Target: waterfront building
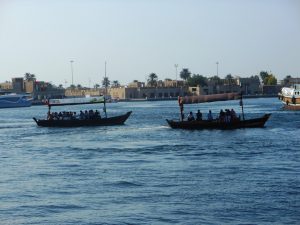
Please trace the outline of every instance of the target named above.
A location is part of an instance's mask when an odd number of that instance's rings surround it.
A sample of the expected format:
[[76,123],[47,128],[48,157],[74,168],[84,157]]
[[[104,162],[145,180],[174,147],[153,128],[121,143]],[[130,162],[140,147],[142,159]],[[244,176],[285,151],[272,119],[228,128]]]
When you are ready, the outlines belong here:
[[289,87],[296,84],[300,84],[300,77],[296,77],[296,78],[289,76],[288,76],[283,80],[281,81],[281,85],[287,87]]
[[89,95],[90,96],[97,96],[104,95],[105,91],[105,89],[103,88],[67,88],[65,91],[65,96],[68,97],[80,97]]
[[110,96],[114,99],[120,99],[124,100],[133,99],[165,99],[176,98],[179,96],[183,96],[188,95],[188,89],[181,87],[138,87],[140,88],[133,87],[121,86],[123,87],[109,88],[108,92]]
[[12,82],[6,81],[7,82],[0,83],[0,88],[2,91],[3,92],[12,92]]
[[214,80],[210,79],[207,81],[207,85],[203,86],[190,87],[188,88],[189,92],[189,94],[194,95],[209,95],[213,94],[234,93],[238,93],[242,91],[246,95],[253,95],[262,94],[260,81],[258,76],[254,76],[254,77],[247,78],[243,78],[237,77],[233,79],[226,79]]
[[246,78],[242,78],[238,77],[236,80],[236,84],[240,87],[243,92],[244,95],[255,95],[262,94],[262,88],[259,77],[257,76],[253,76]]
[[265,95],[270,95],[277,96],[278,94],[281,90],[283,86],[281,85],[263,85],[262,88],[262,94]]
[[13,92],[18,93],[23,93],[25,91],[24,88],[24,81],[23,77],[18,77],[16,78],[12,78],[12,86]]

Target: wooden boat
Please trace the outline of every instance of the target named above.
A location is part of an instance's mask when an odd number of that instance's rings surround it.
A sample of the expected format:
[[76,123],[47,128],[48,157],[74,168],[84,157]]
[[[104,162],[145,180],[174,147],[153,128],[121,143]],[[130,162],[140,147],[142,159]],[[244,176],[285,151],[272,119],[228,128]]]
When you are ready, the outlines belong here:
[[104,118],[86,119],[81,120],[81,119],[58,120],[54,120],[40,119],[33,118],[35,122],[36,122],[38,126],[47,127],[71,127],[92,126],[103,126],[120,125],[124,124],[127,119],[131,115],[132,111],[130,111],[126,113],[126,114],[118,116]]
[[[88,115],[87,117],[84,116],[79,118],[73,115],[63,116],[62,117],[58,116],[53,116],[51,112],[50,111],[52,106],[65,105],[70,105],[70,102],[66,102],[48,101],[48,118],[46,119],[37,119],[34,117],[33,119],[36,123],[38,126],[47,127],[71,127],[94,126],[105,126],[120,125],[124,124],[127,119],[131,115],[132,111],[130,111],[125,114],[117,116],[111,117],[107,117],[106,108],[106,102],[105,97],[100,97],[102,98],[97,99],[97,103],[103,103],[104,105],[103,112],[104,110],[105,116],[106,117],[100,117],[100,114],[97,115],[95,114],[91,116]],[[82,104],[89,104],[89,101],[84,100],[86,101],[82,101]],[[76,101],[77,105],[78,101]]]
[[[184,102],[188,102],[190,105],[192,101],[187,101],[186,96],[185,98],[179,97],[178,98],[179,107],[180,107],[181,120],[166,120],[168,124],[171,128],[178,129],[191,129],[189,130],[198,129],[220,129],[224,130],[228,129],[251,128],[259,128],[264,127],[265,124],[269,118],[271,114],[265,114],[264,116],[256,118],[249,119],[245,119],[243,105],[243,101],[242,94],[240,94],[240,105],[242,108],[242,118],[236,118],[230,119],[229,123],[224,121],[225,120],[214,119],[216,120],[199,120],[185,121],[183,115],[183,106]],[[215,97],[211,97],[212,100]]]
[[190,121],[182,121],[166,120],[169,125],[171,128],[190,129],[220,129],[224,130],[229,129],[250,128],[259,128],[264,127],[264,126],[266,122],[269,118],[271,114],[266,114],[263,116],[258,118],[243,120],[237,119],[228,123],[224,122],[220,122],[219,120],[215,120],[211,121],[206,120],[196,121],[198,120]]
[[289,87],[283,87],[278,95],[279,99],[281,100],[283,104],[283,108],[287,110],[300,110],[300,84],[294,84],[293,86]]

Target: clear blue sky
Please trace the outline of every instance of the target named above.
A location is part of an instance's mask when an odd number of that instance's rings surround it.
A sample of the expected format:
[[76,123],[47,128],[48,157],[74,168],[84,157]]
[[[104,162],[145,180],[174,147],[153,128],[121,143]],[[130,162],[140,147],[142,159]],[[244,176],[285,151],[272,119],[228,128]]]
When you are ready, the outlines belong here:
[[135,79],[144,81],[151,72],[155,72],[160,79],[169,78],[176,79],[174,63],[179,64],[178,73],[183,68],[189,68],[190,72],[208,76],[216,75],[216,62],[219,61],[219,76],[224,78],[229,72],[233,75],[248,76],[257,74],[262,70],[271,71],[277,78],[281,79],[288,75],[300,77],[300,1],[296,0],[184,0],[0,0],[0,82],[23,75],[27,72],[34,73],[39,80],[51,81],[55,84],[71,84],[71,71],[70,60],[74,60],[74,84],[80,83],[87,86],[102,82],[104,74],[104,62],[107,61],[107,74],[110,80],[119,80],[123,85]]

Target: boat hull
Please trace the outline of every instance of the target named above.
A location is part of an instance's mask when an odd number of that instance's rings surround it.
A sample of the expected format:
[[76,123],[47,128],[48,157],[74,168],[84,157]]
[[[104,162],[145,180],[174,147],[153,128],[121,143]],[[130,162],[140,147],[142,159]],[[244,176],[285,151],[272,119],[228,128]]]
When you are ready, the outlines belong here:
[[0,103],[0,108],[13,108],[26,107],[30,107],[32,104],[32,102],[30,101],[26,102],[18,103]]
[[220,129],[225,130],[230,129],[251,128],[260,128],[264,127],[265,124],[269,118],[271,114],[266,114],[262,117],[245,120],[239,120],[228,123],[222,122],[217,121],[219,120],[209,121],[205,120],[199,121],[180,121],[168,120],[167,118],[167,122],[171,128],[178,129],[188,129],[192,130],[211,129]]
[[299,96],[300,90],[300,85],[296,85],[290,88],[284,87],[278,95],[279,100],[281,100],[284,105],[283,104],[283,109],[288,110],[300,110],[300,94]]
[[0,108],[11,108],[26,107],[30,107],[32,104],[32,99],[22,99],[21,97],[17,97],[11,96],[9,97],[5,96],[1,98],[0,99]]
[[37,125],[43,127],[74,127],[93,126],[104,126],[121,125],[125,123],[125,122],[131,114],[132,112],[130,111],[123,115],[113,117],[97,119],[85,120],[73,119],[75,120],[39,120],[35,118],[33,118]]
[[296,105],[292,104],[287,104],[289,105],[285,104],[284,103],[283,108],[284,110],[299,111],[300,109],[300,104],[296,104],[298,105],[294,104]]

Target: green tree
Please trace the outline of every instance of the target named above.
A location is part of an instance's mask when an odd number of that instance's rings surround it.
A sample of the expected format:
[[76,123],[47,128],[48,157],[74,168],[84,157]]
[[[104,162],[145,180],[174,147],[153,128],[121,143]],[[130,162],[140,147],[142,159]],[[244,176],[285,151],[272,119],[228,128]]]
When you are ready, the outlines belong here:
[[30,73],[25,73],[24,78],[26,81],[35,81],[36,79],[35,75]]
[[205,77],[201,75],[197,74],[193,74],[189,79],[188,77],[187,84],[190,86],[198,86],[196,85],[203,86],[207,86],[208,79]]
[[157,85],[158,76],[154,73],[150,73],[148,77],[148,80],[147,81],[149,86],[154,87],[158,86]]
[[260,74],[260,76],[264,85],[275,85],[277,84],[277,80],[274,75],[265,71],[261,71]]
[[100,85],[99,84],[95,84],[94,87],[96,89],[100,88]]
[[213,76],[208,79],[216,84],[221,84],[222,82],[221,83],[221,78],[218,76]]
[[191,77],[191,73],[188,68],[183,68],[181,72],[180,71],[180,76],[183,80],[187,81],[189,77],[190,78]]
[[234,79],[232,75],[231,74],[227,74],[225,78],[225,82],[229,85],[233,84],[234,83]]
[[267,85],[276,85],[277,84],[277,80],[274,75],[269,75],[268,79],[267,80]]
[[267,84],[268,76],[269,78],[269,73],[266,71],[261,71],[260,74],[259,74],[262,80],[263,84]]

